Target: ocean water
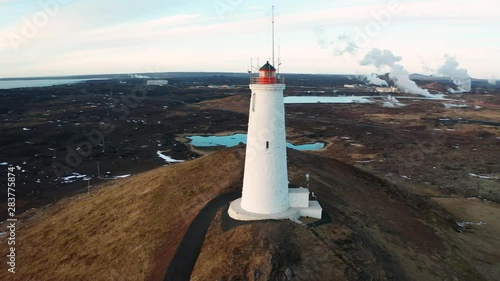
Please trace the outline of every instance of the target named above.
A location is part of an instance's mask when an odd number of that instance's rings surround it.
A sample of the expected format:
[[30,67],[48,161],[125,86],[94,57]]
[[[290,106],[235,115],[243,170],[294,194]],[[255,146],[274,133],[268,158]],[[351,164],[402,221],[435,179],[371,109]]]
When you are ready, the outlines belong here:
[[90,79],[39,79],[17,80],[0,80],[0,89],[28,88],[31,87],[45,87],[59,85],[79,83],[91,80],[106,80],[109,78],[92,78]]
[[[232,134],[234,135],[220,136],[191,136],[187,137],[192,145],[196,147],[210,147],[219,146],[232,147],[237,145],[240,143],[246,143],[247,135],[245,134]],[[310,150],[317,150],[322,149],[326,144],[322,142],[317,142],[308,144],[304,144],[296,145],[287,142],[287,147],[297,150],[305,151]]]

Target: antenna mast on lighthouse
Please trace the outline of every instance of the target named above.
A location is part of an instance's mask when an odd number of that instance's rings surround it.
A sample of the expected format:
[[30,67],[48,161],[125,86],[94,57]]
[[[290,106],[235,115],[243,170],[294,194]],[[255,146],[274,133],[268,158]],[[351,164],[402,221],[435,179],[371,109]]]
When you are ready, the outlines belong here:
[[272,64],[274,67],[275,63],[275,54],[274,56],[275,49],[274,44],[275,38],[274,21],[275,21],[274,16],[274,11],[275,9],[273,4],[272,9]]

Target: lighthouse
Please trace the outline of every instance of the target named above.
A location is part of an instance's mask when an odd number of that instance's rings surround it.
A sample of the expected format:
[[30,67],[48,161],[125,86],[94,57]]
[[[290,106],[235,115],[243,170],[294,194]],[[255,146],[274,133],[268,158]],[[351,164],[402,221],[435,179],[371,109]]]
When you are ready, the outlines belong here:
[[286,151],[286,136],[284,114],[284,104],[283,93],[285,86],[283,80],[277,78],[275,68],[268,62],[259,69],[259,76],[250,80],[251,97],[247,138],[247,143],[241,207],[253,213],[266,214],[271,214],[283,212],[289,208],[288,191],[288,183]]
[[[286,144],[285,115],[283,92],[286,88],[284,80],[277,72],[275,67],[267,61],[258,71],[258,76],[251,76],[249,86],[251,90],[245,164],[242,191],[242,197],[231,202],[228,211],[229,216],[237,220],[296,219],[302,216],[321,218],[322,209],[318,202],[309,200],[310,193],[308,188],[288,188],[288,182]],[[272,11],[272,62],[274,65],[274,5]]]
[[301,216],[320,218],[322,210],[318,202],[309,200],[309,190],[305,188],[288,188],[285,117],[283,91],[286,87],[283,78],[277,75],[275,67],[268,62],[260,68],[258,77],[251,77],[249,86],[251,90],[245,164],[242,192],[242,197],[234,201],[230,205],[228,212],[233,219],[242,220],[287,219],[297,219]]

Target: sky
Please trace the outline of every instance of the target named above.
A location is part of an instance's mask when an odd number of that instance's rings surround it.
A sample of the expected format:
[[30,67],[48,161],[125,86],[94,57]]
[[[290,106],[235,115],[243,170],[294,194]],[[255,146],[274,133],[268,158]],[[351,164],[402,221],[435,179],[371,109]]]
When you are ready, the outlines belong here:
[[280,72],[287,73],[362,74],[380,71],[372,66],[359,64],[364,55],[374,48],[391,50],[393,54],[402,58],[400,62],[410,73],[436,74],[446,55],[455,57],[460,67],[466,69],[473,78],[500,79],[500,2],[496,0],[392,0],[386,1],[366,0],[350,1],[344,0],[276,1],[220,0],[194,1],[144,0],[140,1],[106,0],[0,0],[0,78],[65,75],[188,71],[225,72],[247,72],[252,65],[263,64],[267,60],[272,60],[271,5],[276,6],[275,27],[275,55],[281,59]]

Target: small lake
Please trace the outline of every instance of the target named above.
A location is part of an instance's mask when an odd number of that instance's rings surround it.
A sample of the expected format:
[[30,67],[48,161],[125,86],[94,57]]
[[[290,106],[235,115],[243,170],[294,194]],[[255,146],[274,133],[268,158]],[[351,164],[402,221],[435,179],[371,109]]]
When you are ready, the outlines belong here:
[[108,78],[92,78],[88,79],[22,79],[4,80],[0,80],[0,89],[28,88],[31,87],[46,87],[58,85],[72,84],[79,83],[91,80],[108,80]]
[[374,97],[362,96],[289,96],[284,98],[284,104],[296,104],[319,103],[337,103],[341,104],[356,103],[373,103],[373,101],[369,99]]
[[[355,103],[370,104],[375,102],[375,100],[383,100],[388,98],[385,96],[372,96],[292,96],[284,97],[284,104],[319,104],[323,103],[332,104],[350,104]],[[432,96],[426,97],[418,97],[398,96],[394,96],[395,99],[401,99],[424,100],[446,100],[443,95],[437,94]]]
[[[212,147],[219,146],[232,147],[236,146],[240,143],[246,143],[247,135],[245,134],[232,134],[234,135],[220,136],[191,136],[187,137],[192,145],[196,147]],[[318,142],[307,144],[294,145],[294,144],[287,142],[287,147],[297,150],[303,151],[316,150],[321,149],[325,147],[325,143],[321,142]]]

